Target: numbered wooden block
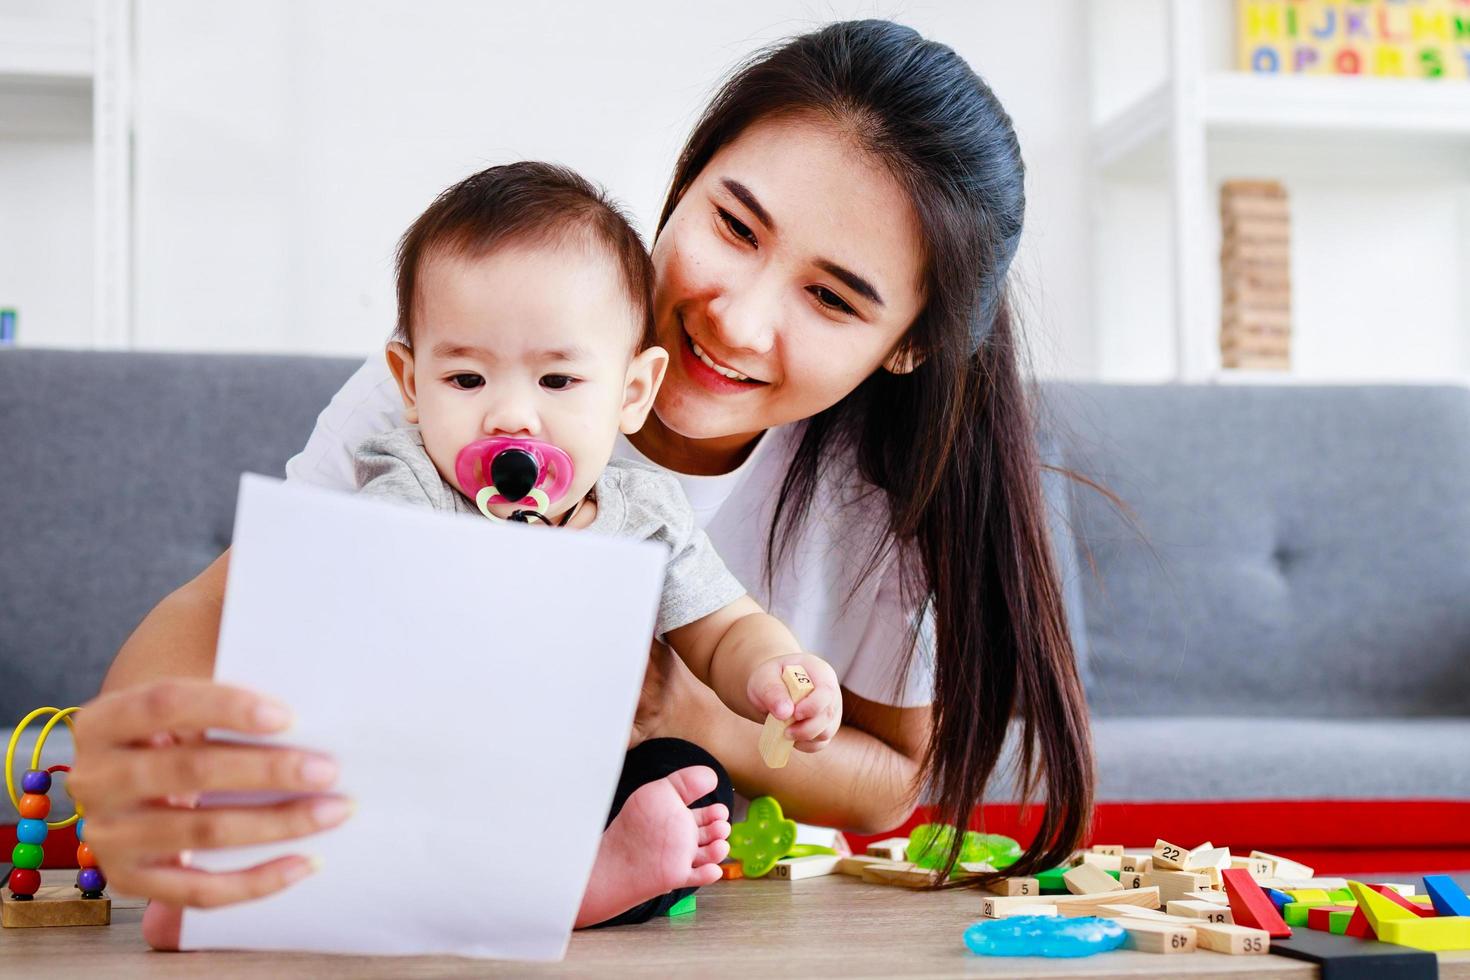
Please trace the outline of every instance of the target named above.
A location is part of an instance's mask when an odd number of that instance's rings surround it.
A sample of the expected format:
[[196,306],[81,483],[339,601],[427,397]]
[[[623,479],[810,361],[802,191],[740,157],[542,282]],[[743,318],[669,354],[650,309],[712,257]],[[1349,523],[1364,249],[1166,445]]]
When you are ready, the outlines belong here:
[[1166,909],[1169,914],[1216,923],[1233,924],[1233,915],[1227,905],[1221,905],[1213,902],[1190,899],[1182,899],[1166,902]]
[[1143,882],[1145,887],[1153,886],[1158,888],[1161,898],[1164,902],[1185,899],[1190,892],[1209,889],[1208,877],[1200,873],[1184,871],[1160,871],[1156,870],[1144,875]]
[[886,858],[870,855],[851,855],[840,858],[836,866],[836,873],[857,877],[861,877],[862,869],[870,864],[884,862]]
[[1031,915],[1054,916],[1059,916],[1058,908],[1055,904],[1045,903],[1015,906],[1000,910],[995,917],[1002,918]]
[[1204,848],[1195,850],[1186,856],[1184,870],[1223,869],[1230,867],[1232,859],[1228,848]]
[[1151,854],[1138,852],[1128,852],[1123,855],[1120,861],[1120,871],[1125,873],[1130,872],[1142,873],[1152,870],[1153,861]]
[[1092,853],[1112,855],[1121,858],[1125,852],[1123,845],[1094,844],[1090,849]]
[[1065,873],[1063,879],[1068,891],[1074,895],[1088,895],[1119,891],[1123,891],[1123,885],[1101,868],[1091,864],[1083,863]]
[[1033,877],[1013,877],[999,880],[988,887],[988,891],[1001,896],[1037,896],[1041,894],[1038,880]]
[[1080,855],[1079,865],[1087,865],[1099,868],[1104,871],[1121,871],[1122,856],[1108,853],[1086,852]]
[[842,858],[835,855],[813,855],[804,857],[784,859],[776,862],[770,873],[769,877],[779,880],[792,881],[824,876],[835,873]]
[[1228,906],[1228,897],[1223,891],[1205,890],[1196,890],[1196,891],[1185,894],[1184,899],[1189,900],[1198,900]]
[[1273,862],[1273,877],[1288,879],[1312,879],[1316,875],[1313,868],[1280,856],[1254,850],[1248,856],[1259,859],[1267,859]]
[[[769,768],[783,768],[788,764],[795,742],[785,736],[790,722],[777,720],[774,715],[768,714],[763,727],[758,744],[759,752]],[[803,667],[789,665],[782,668],[782,678],[793,704],[797,704],[814,690],[814,685]]]
[[890,838],[867,845],[866,854],[890,861],[903,861],[907,859],[908,838]]
[[1158,838],[1152,853],[1153,864],[1154,870],[1184,870],[1186,861],[1191,853],[1191,850]]
[[1119,883],[1123,889],[1138,889],[1144,887],[1144,880],[1147,874],[1134,872],[1125,872],[1120,873]]
[[1240,868],[1247,871],[1257,882],[1274,877],[1274,862],[1267,859],[1243,857],[1233,857],[1231,861],[1231,867]]
[[1202,922],[1194,927],[1198,947],[1229,955],[1264,955],[1270,951],[1270,936],[1266,931],[1227,923]]
[[1193,953],[1197,947],[1197,935],[1194,928],[1140,917],[1123,917],[1113,920],[1127,931],[1124,948],[1160,954]]

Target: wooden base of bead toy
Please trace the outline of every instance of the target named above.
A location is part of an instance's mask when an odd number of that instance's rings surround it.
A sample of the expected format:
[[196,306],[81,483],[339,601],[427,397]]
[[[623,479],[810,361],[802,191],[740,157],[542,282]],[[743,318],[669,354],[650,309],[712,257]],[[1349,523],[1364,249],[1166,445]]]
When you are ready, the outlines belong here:
[[106,897],[91,899],[82,898],[73,883],[42,886],[30,900],[14,900],[9,895],[8,890],[0,891],[0,926],[7,928],[78,926],[105,926],[111,924],[111,900]]

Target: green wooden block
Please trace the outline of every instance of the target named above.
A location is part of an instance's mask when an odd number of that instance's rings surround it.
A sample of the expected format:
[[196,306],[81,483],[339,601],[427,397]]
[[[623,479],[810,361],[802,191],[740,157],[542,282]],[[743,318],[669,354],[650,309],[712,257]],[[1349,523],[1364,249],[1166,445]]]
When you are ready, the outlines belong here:
[[1332,904],[1338,904],[1355,903],[1356,901],[1350,889],[1345,887],[1328,892]]
[[1062,876],[1071,868],[1058,868],[1038,873],[1036,877],[1041,894],[1070,894]]
[[1306,927],[1309,913],[1311,906],[1303,902],[1298,901],[1285,905],[1282,910],[1282,916],[1288,926],[1297,927]]
[[690,894],[676,903],[664,914],[669,917],[674,917],[696,912],[696,894]]
[[1121,871],[1115,870],[1107,870],[1106,873],[1110,875],[1114,880],[1120,880]]
[[1353,911],[1329,912],[1329,931],[1334,934],[1339,935],[1344,935],[1347,927],[1353,915]]

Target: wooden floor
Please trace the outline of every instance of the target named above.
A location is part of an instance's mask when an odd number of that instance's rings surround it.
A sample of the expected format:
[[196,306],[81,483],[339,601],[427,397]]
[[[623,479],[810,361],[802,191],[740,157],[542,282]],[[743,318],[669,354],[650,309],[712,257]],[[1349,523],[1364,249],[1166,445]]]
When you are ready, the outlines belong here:
[[[576,933],[565,961],[544,966],[444,958],[389,959],[267,953],[148,953],[140,937],[141,903],[115,897],[111,927],[0,930],[0,962],[11,976],[89,976],[113,978],[216,975],[285,978],[345,974],[355,977],[534,976],[583,977],[739,977],[748,980],[781,977],[1040,977],[1061,978],[1139,976],[1316,978],[1316,967],[1277,956],[1232,957],[1206,951],[1168,956],[1122,951],[1077,960],[983,958],[968,953],[960,939],[964,929],[978,918],[979,895],[967,890],[923,894],[837,876],[790,882],[744,880],[719,883],[699,893],[695,914],[631,927]],[[1441,977],[1470,979],[1470,952],[1441,955]]]

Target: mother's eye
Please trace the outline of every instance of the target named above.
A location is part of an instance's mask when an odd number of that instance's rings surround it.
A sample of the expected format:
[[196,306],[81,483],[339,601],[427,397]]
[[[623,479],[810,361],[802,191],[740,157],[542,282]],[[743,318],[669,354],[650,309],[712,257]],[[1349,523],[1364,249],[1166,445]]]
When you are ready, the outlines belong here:
[[819,285],[809,286],[809,291],[821,305],[831,310],[851,315],[856,315],[856,310],[836,293],[827,287]]
[[485,382],[480,375],[473,373],[460,373],[452,375],[447,379],[450,385],[461,390],[474,390],[483,386]]
[[758,244],[756,237],[750,228],[729,212],[722,208],[717,207],[716,210],[721,221],[732,234],[753,246]]

